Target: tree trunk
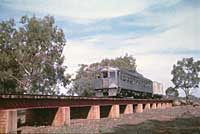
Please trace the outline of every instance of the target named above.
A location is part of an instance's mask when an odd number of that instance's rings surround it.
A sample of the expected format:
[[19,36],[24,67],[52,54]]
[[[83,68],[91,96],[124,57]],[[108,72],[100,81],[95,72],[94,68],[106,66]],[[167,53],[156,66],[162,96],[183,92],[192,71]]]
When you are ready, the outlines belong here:
[[187,88],[188,89],[184,89],[185,95],[186,95],[185,100],[186,98],[186,103],[189,104],[190,102],[189,93],[189,89]]

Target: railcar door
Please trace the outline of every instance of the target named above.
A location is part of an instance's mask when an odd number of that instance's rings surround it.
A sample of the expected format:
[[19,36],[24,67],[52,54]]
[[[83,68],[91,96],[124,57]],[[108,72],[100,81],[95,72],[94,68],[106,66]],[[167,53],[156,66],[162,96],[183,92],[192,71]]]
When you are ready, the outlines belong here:
[[108,72],[109,71],[103,71],[102,73],[103,87],[104,88],[108,88],[109,86]]
[[94,85],[95,85],[95,89],[102,89],[103,87],[102,86],[103,82],[102,81],[100,72],[97,72],[95,76]]
[[110,74],[109,79],[109,88],[116,88],[117,86],[117,78],[116,71],[110,71],[109,74]]

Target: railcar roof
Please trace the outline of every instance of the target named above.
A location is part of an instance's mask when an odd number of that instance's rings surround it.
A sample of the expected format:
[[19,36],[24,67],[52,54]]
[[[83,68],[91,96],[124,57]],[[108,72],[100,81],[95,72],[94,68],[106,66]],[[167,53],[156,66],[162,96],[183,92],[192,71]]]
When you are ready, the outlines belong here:
[[114,67],[106,66],[107,67],[102,67],[96,70],[101,71],[115,71],[120,69]]
[[132,70],[124,69],[120,69],[115,67],[107,66],[103,66],[105,67],[100,67],[100,68],[96,70],[101,71],[113,71],[120,70],[122,72],[126,73],[130,75],[132,75],[138,78],[141,78],[151,81],[150,79],[146,78],[141,74],[136,71]]
[[119,71],[126,73],[130,75],[137,76],[135,77],[146,79],[146,80],[150,80],[151,82],[151,80],[145,77],[141,74],[139,72],[130,70],[122,69]]

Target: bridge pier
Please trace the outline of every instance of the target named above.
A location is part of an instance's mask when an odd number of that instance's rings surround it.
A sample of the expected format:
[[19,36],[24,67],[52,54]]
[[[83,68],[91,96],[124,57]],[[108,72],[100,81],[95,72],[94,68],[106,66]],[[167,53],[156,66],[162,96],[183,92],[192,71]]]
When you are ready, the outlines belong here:
[[166,102],[166,108],[169,108],[170,107],[168,102],[167,104]]
[[53,121],[52,126],[59,126],[70,125],[70,107],[59,107],[57,111]]
[[172,106],[172,103],[169,103],[169,108],[173,107]]
[[139,103],[138,105],[137,103],[136,109],[136,113],[142,113],[143,111],[143,104]]
[[162,109],[165,109],[166,108],[166,104],[164,103],[162,103],[161,106]]
[[0,133],[17,133],[17,111],[15,110],[0,110]]
[[145,108],[143,109],[147,110],[150,110],[150,103],[146,103],[148,104],[145,104]]
[[108,117],[111,118],[119,118],[120,114],[120,112],[119,105],[112,105],[110,110],[109,113]]
[[168,103],[165,103],[165,108],[168,108],[169,107]]
[[91,105],[89,112],[87,116],[87,119],[100,119],[100,106],[98,105],[93,105],[92,107]]
[[157,107],[156,103],[153,103],[151,109],[156,109]]
[[133,112],[133,105],[131,104],[127,104],[126,106],[123,114],[132,114]]
[[161,109],[162,108],[161,103],[158,103],[157,106],[158,109]]

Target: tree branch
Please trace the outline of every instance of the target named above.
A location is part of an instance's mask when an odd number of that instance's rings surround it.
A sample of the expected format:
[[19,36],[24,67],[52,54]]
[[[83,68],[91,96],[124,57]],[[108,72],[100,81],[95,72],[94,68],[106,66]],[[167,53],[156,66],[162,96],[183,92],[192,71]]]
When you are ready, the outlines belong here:
[[16,77],[12,75],[9,75],[9,76],[19,82],[20,84],[25,85],[25,84]]
[[31,74],[22,63],[17,60],[17,58],[14,59],[18,62],[16,63],[20,64],[22,66],[26,74],[27,73],[30,77]]

